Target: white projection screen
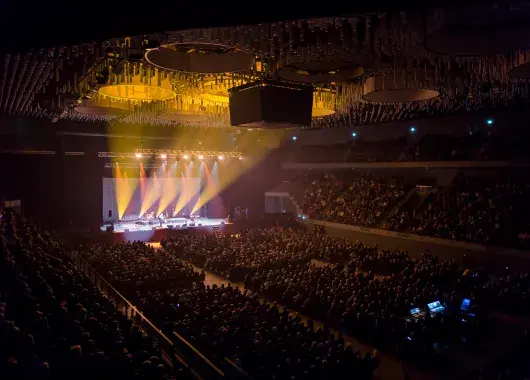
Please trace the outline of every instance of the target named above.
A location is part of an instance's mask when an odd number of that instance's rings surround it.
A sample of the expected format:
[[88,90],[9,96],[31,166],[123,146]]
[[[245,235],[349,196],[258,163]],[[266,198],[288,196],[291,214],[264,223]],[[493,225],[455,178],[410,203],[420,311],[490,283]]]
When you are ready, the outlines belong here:
[[120,220],[134,220],[151,213],[155,217],[163,213],[169,217],[176,215],[189,215],[200,196],[201,182],[201,177],[178,177],[174,178],[103,178],[102,217],[103,222],[114,222]]

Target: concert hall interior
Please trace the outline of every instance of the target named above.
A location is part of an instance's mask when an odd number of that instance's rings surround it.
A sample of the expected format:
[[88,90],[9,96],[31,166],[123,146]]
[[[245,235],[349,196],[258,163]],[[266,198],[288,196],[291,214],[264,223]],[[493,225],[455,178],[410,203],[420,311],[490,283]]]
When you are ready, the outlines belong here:
[[0,352],[0,380],[440,380],[530,380],[530,4],[529,0],[435,1],[350,1],[321,4],[249,2],[239,4],[198,2],[88,2],[20,1],[0,1]]

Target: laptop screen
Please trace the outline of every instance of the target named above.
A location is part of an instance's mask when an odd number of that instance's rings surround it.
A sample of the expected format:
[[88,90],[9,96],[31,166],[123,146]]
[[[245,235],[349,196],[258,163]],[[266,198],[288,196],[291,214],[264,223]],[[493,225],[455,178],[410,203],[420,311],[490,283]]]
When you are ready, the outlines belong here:
[[431,303],[430,303],[427,305],[431,313],[436,313],[440,312],[444,310],[444,306],[438,301],[436,301]]
[[418,308],[412,308],[414,309],[410,309],[410,313],[411,315],[415,315],[420,313],[420,309]]

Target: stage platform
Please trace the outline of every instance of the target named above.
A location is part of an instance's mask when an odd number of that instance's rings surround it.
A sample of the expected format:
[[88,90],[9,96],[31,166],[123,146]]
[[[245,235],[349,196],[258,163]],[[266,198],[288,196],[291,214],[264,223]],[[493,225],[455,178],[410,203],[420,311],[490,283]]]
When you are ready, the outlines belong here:
[[110,229],[115,233],[149,231],[167,229],[181,229],[208,226],[216,226],[225,224],[225,219],[198,218],[194,220],[183,218],[169,218],[161,222],[159,219],[143,220],[136,220],[116,222],[114,224],[108,223],[101,225],[101,231],[104,232]]

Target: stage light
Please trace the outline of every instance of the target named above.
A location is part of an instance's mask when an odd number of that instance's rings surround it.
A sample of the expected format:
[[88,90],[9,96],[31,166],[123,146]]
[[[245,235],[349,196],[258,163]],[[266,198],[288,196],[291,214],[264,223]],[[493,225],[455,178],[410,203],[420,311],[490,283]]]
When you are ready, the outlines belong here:
[[224,158],[224,156],[220,155],[218,157],[219,160],[223,160]]
[[411,133],[415,133],[416,132],[416,128],[413,126],[412,127],[411,126],[409,130]]
[[486,124],[489,126],[493,125],[494,124],[494,120],[490,118],[486,120]]
[[187,160],[188,158],[189,160],[189,156],[185,154],[184,156],[183,154],[183,158]]
[[164,153],[160,155],[160,158],[164,160],[168,159],[167,158],[167,154]]
[[142,154],[141,153],[137,153],[136,152],[135,157],[139,159],[142,158]]
[[357,133],[356,132],[352,132],[352,137],[354,137],[354,139],[357,135]]
[[203,155],[199,155],[198,157],[201,161],[202,159],[203,161],[204,157]]
[[292,136],[292,140],[295,141],[297,140],[297,136]]

